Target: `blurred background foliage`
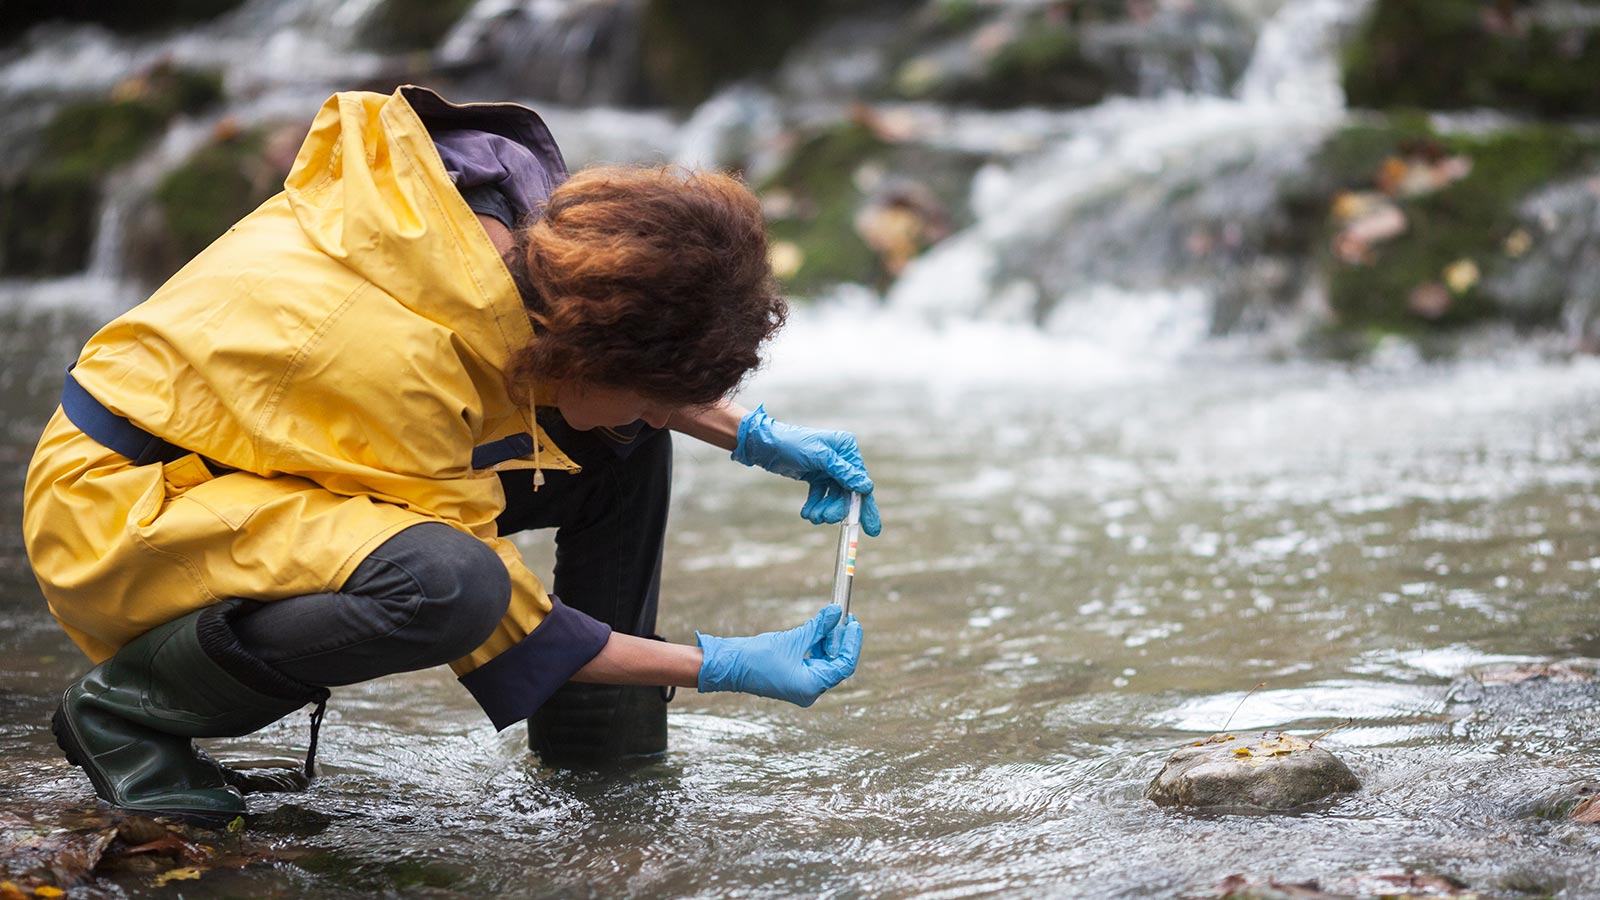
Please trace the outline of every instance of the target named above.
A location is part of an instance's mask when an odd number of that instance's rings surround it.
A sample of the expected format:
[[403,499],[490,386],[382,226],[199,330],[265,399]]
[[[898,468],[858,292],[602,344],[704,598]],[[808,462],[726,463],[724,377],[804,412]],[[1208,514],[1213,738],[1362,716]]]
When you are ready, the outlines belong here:
[[753,5],[667,0],[188,0],[137,5],[29,0],[7,6],[0,57],[9,104],[0,167],[0,276],[28,280],[88,273],[148,287],[159,282],[281,184],[310,115],[327,91],[428,83],[455,99],[522,99],[546,112],[573,161],[674,161],[738,169],[761,194],[772,226],[774,269],[803,298],[861,284],[892,303],[957,267],[970,285],[952,304],[1048,321],[1079,292],[1099,284],[1130,290],[1201,288],[1212,300],[1214,330],[1262,329],[1290,317],[1302,348],[1358,356],[1387,334],[1428,342],[1484,320],[1558,332],[1575,349],[1592,349],[1600,332],[1600,3],[1568,0],[1382,0],[1333,4],[1308,0],[816,0]]

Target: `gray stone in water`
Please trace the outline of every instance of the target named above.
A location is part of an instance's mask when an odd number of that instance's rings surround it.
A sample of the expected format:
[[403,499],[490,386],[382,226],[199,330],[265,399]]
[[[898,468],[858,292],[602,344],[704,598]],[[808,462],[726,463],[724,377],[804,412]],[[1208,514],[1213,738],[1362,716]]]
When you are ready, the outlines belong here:
[[1219,735],[1176,751],[1149,785],[1144,796],[1161,806],[1214,807],[1241,807],[1283,811],[1315,802],[1338,793],[1356,790],[1361,784],[1347,766],[1331,753],[1295,736],[1269,734],[1256,738]]

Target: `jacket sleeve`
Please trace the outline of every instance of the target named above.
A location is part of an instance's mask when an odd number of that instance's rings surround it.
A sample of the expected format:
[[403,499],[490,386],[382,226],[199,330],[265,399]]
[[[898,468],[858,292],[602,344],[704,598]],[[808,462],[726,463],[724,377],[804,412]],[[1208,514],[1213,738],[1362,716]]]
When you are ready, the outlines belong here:
[[610,638],[611,627],[550,597],[524,563],[515,544],[501,536],[486,540],[505,563],[511,577],[512,593],[509,609],[492,635],[474,652],[450,665],[498,730],[530,717],[563,684],[600,652]]

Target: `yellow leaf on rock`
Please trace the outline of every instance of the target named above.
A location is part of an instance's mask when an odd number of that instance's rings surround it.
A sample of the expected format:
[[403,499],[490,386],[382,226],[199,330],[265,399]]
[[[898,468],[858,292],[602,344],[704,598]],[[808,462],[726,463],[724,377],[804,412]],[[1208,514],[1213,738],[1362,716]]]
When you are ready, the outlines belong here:
[[1236,757],[1249,757],[1253,755],[1248,747],[1237,747],[1233,752]]
[[58,888],[51,886],[41,886],[36,888],[34,892],[37,897],[41,897],[52,898],[64,896],[65,892]]
[[158,887],[164,886],[173,880],[195,880],[201,878],[201,873],[199,869],[192,867],[181,867],[172,869],[157,876],[154,883]]

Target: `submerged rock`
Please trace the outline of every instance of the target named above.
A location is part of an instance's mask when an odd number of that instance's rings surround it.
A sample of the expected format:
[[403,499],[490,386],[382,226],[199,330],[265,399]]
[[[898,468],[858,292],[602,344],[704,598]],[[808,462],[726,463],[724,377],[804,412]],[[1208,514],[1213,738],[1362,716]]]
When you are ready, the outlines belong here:
[[1359,781],[1344,763],[1327,751],[1297,737],[1284,734],[1264,734],[1257,740],[1230,735],[1217,735],[1176,751],[1149,785],[1145,796],[1160,806],[1213,807],[1239,807],[1272,810],[1286,810],[1312,803],[1339,793],[1359,789]]
[[1230,900],[1350,900],[1369,897],[1402,898],[1446,897],[1461,900],[1475,900],[1479,894],[1467,890],[1462,882],[1445,876],[1413,873],[1378,873],[1299,882],[1251,878],[1241,874],[1231,876],[1218,885],[1218,897]]

